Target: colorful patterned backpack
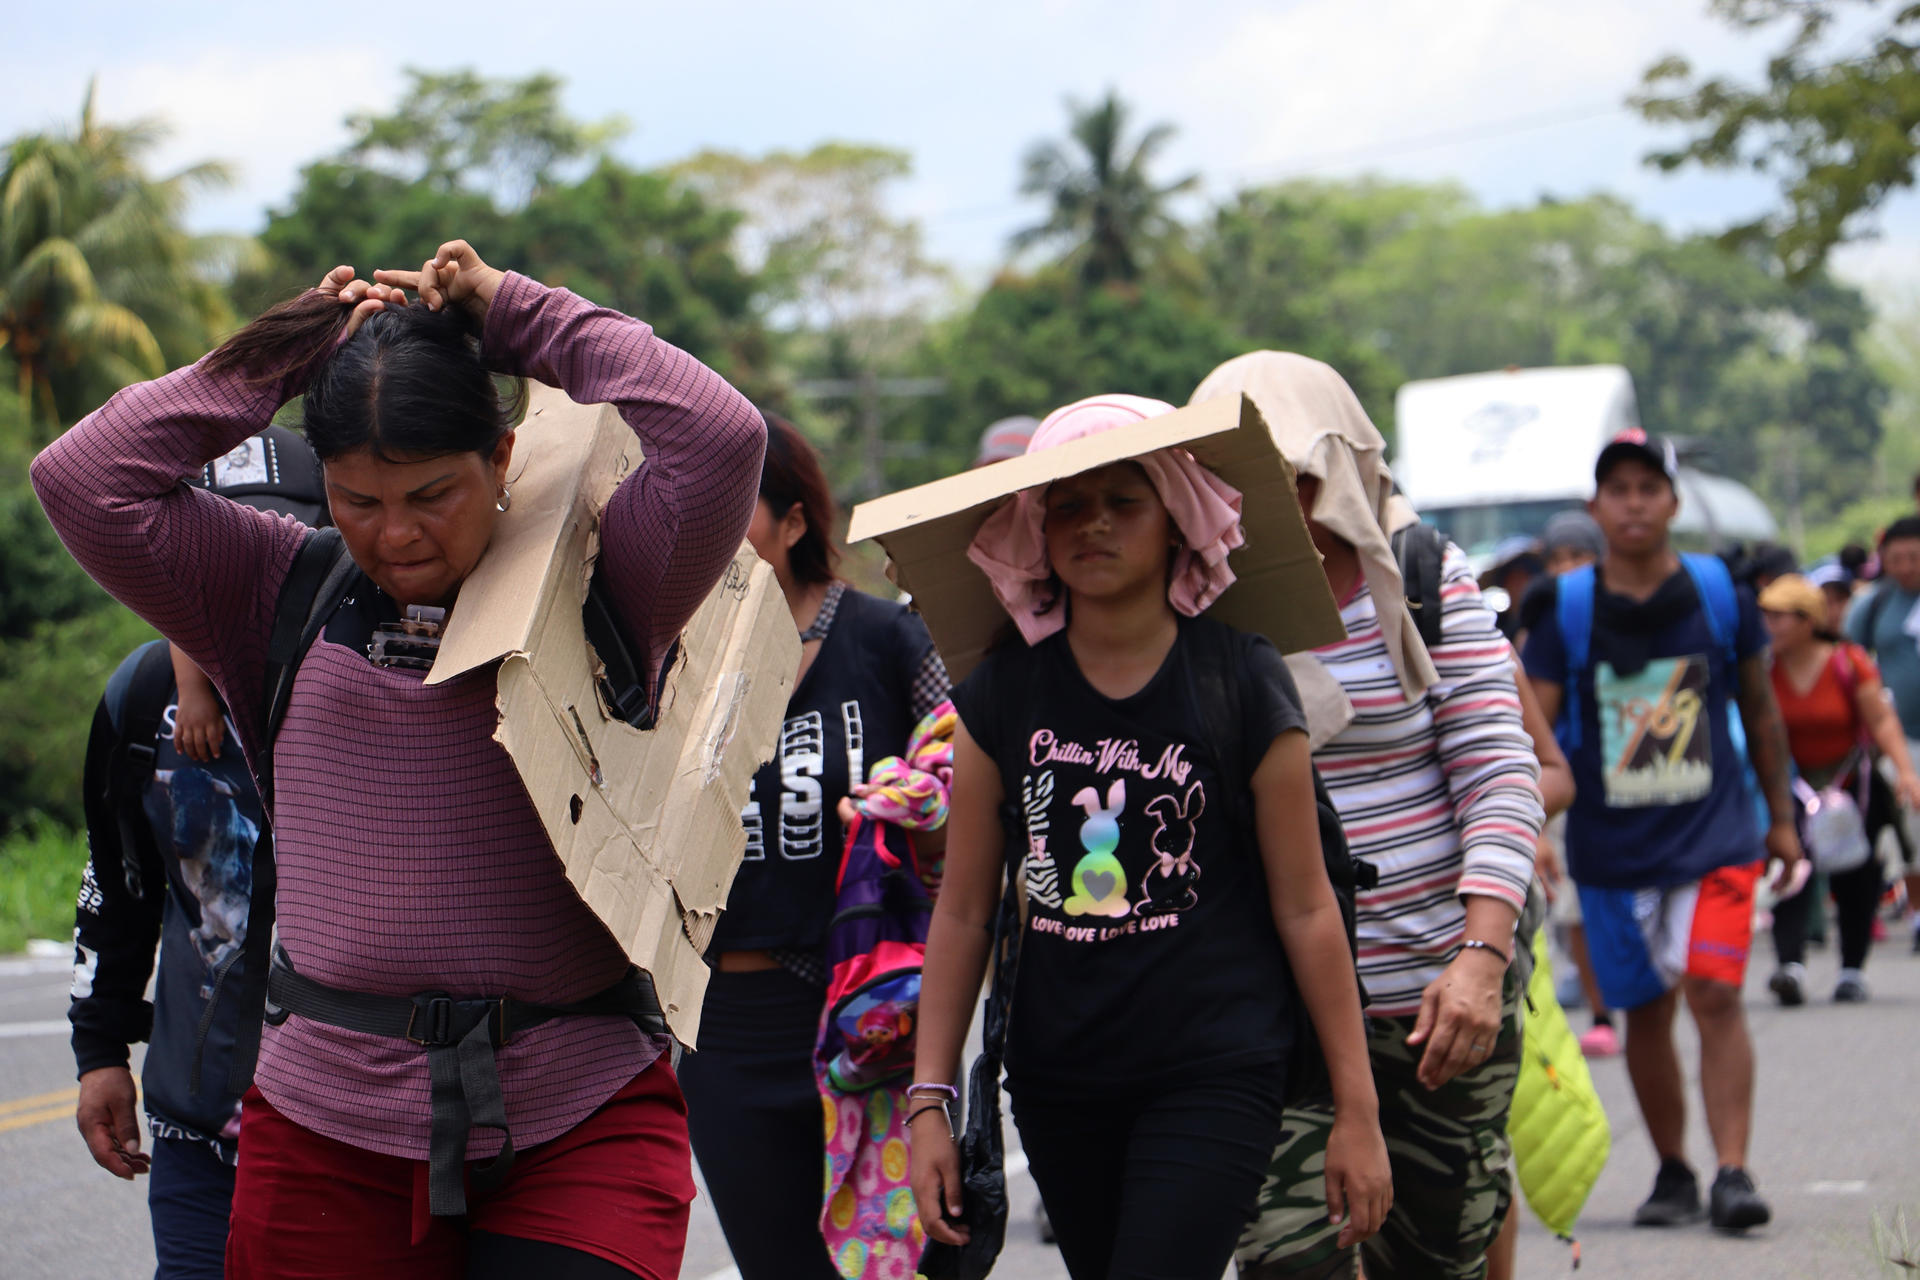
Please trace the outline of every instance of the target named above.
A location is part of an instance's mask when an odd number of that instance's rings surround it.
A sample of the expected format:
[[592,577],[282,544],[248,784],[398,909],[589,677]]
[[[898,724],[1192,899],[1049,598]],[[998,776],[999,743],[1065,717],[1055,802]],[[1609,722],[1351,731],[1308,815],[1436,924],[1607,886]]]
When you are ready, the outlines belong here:
[[915,856],[911,831],[936,829],[946,821],[956,714],[945,702],[917,726],[904,755],[876,763],[868,780],[853,789],[856,808],[836,884],[836,906],[825,945],[830,980],[814,1056],[815,1076],[824,1110],[826,1163],[821,1228],[831,1258],[846,1280],[898,1280],[911,1275],[926,1243],[907,1180],[906,1089],[913,1069],[921,974],[932,898]]

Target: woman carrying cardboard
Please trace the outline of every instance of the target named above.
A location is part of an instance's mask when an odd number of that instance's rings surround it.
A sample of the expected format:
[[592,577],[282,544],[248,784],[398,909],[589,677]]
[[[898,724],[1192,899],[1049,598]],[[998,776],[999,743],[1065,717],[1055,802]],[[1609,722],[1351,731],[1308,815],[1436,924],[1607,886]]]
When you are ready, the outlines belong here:
[[[270,747],[279,886],[276,967],[320,994],[264,1034],[254,1086],[245,1096],[228,1276],[676,1276],[693,1192],[684,1110],[658,1014],[641,1008],[648,982],[572,887],[497,731],[496,665],[427,685],[422,663],[374,661],[408,606],[451,608],[511,504],[515,432],[493,375],[536,377],[584,403],[613,403],[646,455],[601,512],[599,573],[618,624],[654,679],[665,653],[736,552],[751,513],[766,433],[760,414],[718,376],[631,318],[486,264],[465,241],[449,241],[417,272],[380,272],[372,285],[337,267],[318,288],[268,312],[199,364],[122,391],[36,458],[32,479],[54,526],[87,573],[189,654],[221,690],[251,761]],[[324,463],[328,502],[359,577],[300,664],[277,740],[263,740],[265,672],[281,589],[311,531],[183,483],[303,393],[305,434]],[[400,1004],[419,1017],[385,1035],[342,1026]],[[442,1072],[451,1035],[459,1037],[451,1080]]]

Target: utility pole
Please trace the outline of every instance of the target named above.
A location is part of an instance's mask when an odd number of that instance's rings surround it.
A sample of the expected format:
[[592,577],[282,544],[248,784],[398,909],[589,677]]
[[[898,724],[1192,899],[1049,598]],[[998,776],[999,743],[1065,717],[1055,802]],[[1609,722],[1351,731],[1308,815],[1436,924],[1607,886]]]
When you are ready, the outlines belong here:
[[850,399],[854,400],[856,434],[862,451],[859,473],[863,499],[877,496],[885,491],[884,457],[899,454],[913,454],[917,449],[911,442],[891,446],[884,440],[881,400],[921,398],[940,394],[946,387],[945,377],[907,378],[879,378],[870,367],[863,366],[854,378],[807,379],[794,383],[794,394],[813,399]]
[[870,498],[878,496],[884,491],[885,479],[881,458],[881,434],[878,381],[871,365],[863,364],[858,373],[857,416],[862,447],[862,477],[863,497]]
[[1788,424],[1783,435],[1786,456],[1784,469],[1787,504],[1787,537],[1797,559],[1805,554],[1805,531],[1802,504],[1800,466],[1800,427],[1797,422]]

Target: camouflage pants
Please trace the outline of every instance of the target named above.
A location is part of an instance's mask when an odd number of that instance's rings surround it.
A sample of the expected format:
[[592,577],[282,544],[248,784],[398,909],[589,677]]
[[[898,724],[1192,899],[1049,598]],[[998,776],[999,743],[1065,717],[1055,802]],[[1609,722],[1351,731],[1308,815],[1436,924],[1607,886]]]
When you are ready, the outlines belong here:
[[1357,1249],[1337,1248],[1338,1227],[1328,1221],[1324,1178],[1325,1152],[1334,1117],[1330,1103],[1285,1111],[1282,1136],[1260,1195],[1260,1213],[1244,1234],[1236,1253],[1241,1280],[1329,1280],[1354,1276],[1363,1256],[1367,1280],[1477,1280],[1485,1274],[1485,1251],[1501,1227],[1513,1196],[1507,1119],[1521,1058],[1520,986],[1510,973],[1506,984],[1501,1030],[1489,1060],[1431,1093],[1414,1078],[1421,1052],[1406,1045],[1414,1018],[1368,1018],[1369,1049],[1393,1178],[1394,1205],[1380,1233]]

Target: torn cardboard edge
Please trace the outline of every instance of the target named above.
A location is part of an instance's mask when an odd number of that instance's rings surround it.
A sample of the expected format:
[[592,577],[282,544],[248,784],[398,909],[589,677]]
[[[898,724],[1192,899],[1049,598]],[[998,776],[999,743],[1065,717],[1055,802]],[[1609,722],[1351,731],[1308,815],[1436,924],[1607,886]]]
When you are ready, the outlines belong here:
[[1016,493],[1165,448],[1181,447],[1243,494],[1242,522],[1246,543],[1228,556],[1237,579],[1206,612],[1234,627],[1266,636],[1284,653],[1298,653],[1345,639],[1346,633],[1297,500],[1293,473],[1252,401],[1245,396],[1214,400],[862,503],[852,512],[848,540],[878,540],[890,558],[890,577],[913,598],[955,683],[966,677],[997,639],[1010,619],[983,572],[967,558],[967,548],[986,517]]
[[557,389],[536,386],[518,434],[512,508],[501,516],[488,551],[463,585],[427,683],[436,684],[498,661],[496,739],[507,750],[571,883],[636,964],[651,974],[674,1036],[693,1046],[708,973],[703,957],[746,847],[741,817],[753,774],[773,754],[799,662],[799,648],[790,612],[770,569],[744,543],[683,631],[650,730],[639,731],[609,713],[599,689],[600,665],[586,638],[582,611],[599,547],[599,515],[619,483],[641,463],[640,442],[611,405],[579,405]]

